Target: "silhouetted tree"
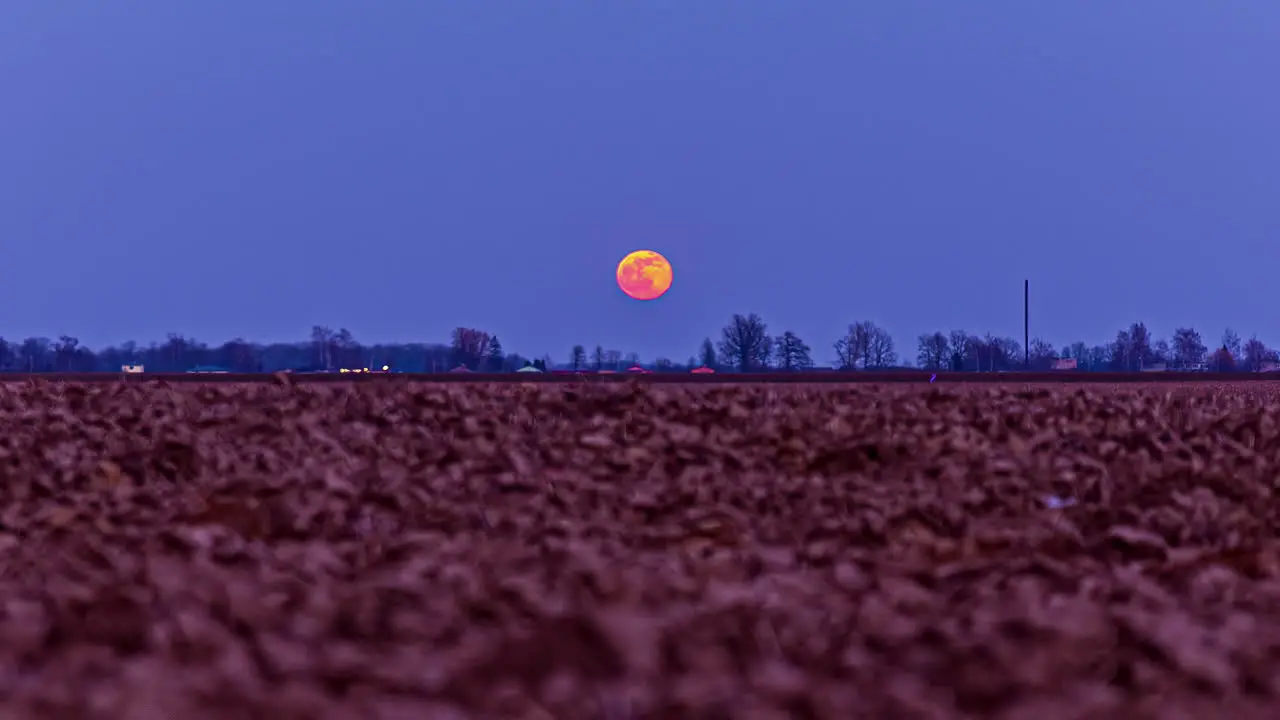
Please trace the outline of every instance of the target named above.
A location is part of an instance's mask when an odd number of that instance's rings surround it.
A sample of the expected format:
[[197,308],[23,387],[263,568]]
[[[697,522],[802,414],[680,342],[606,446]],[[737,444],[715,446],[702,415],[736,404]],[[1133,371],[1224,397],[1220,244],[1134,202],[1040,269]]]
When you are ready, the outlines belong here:
[[[0,339],[0,370],[39,372],[118,371],[123,364],[142,364],[151,372],[183,371],[197,365],[215,365],[239,372],[390,366],[404,372],[444,371],[461,364],[473,369],[508,370],[528,364],[551,369],[551,359],[545,356],[532,363],[517,353],[505,353],[498,339],[475,329],[455,328],[451,344],[425,343],[360,345],[346,328],[334,331],[317,324],[306,341],[253,344],[238,337],[214,346],[171,332],[162,343],[150,342],[144,348],[131,341],[94,352],[69,335],[61,335],[56,342],[43,338],[29,338],[17,344]],[[1141,370],[1163,361],[1180,368],[1200,368],[1205,360],[1213,371],[1247,370],[1259,372],[1280,361],[1280,357],[1255,336],[1244,344],[1233,330],[1224,331],[1222,346],[1209,354],[1198,332],[1191,328],[1177,328],[1169,341],[1153,340],[1144,323],[1138,322],[1119,332],[1112,343],[1090,346],[1078,341],[1062,348],[1061,357],[1075,359],[1080,370]],[[762,369],[773,363],[792,370],[811,364],[807,346],[792,331],[772,340],[758,315],[735,316],[717,344],[706,338],[685,369],[704,364],[713,368]],[[990,371],[1022,368],[1024,355],[1018,341],[989,333],[979,336],[958,329],[947,335],[935,331],[918,337],[916,360],[923,368]],[[892,336],[870,321],[855,322],[835,345],[841,368],[886,368],[896,363]],[[596,369],[620,370],[640,363],[640,356],[596,346],[591,358]],[[1049,344],[1035,338],[1026,356],[1034,370],[1050,368],[1055,354]],[[582,370],[587,364],[585,346],[577,345],[572,348],[569,365]],[[663,370],[681,369],[666,358],[657,358],[652,367]]]
[[787,371],[808,369],[813,366],[810,354],[810,348],[793,332],[788,330],[778,337],[775,343],[775,353],[776,363],[779,368]]
[[329,335],[327,353],[332,366],[339,368],[358,369],[363,367],[366,359],[362,357],[361,349],[350,331],[344,327]]
[[1216,372],[1234,372],[1236,369],[1236,364],[1235,357],[1225,345],[1214,352],[1210,359],[1210,369]]
[[505,370],[505,357],[503,348],[499,338],[495,335],[489,339],[488,351],[485,365],[485,369],[490,372],[501,372]]
[[1260,372],[1266,364],[1273,361],[1274,353],[1265,346],[1255,335],[1243,345],[1243,369],[1249,372]]
[[1222,345],[1231,355],[1236,365],[1239,365],[1243,357],[1243,345],[1240,335],[1230,328],[1225,329],[1221,339]]
[[1191,328],[1179,328],[1174,331],[1171,350],[1171,359],[1173,363],[1182,368],[1196,366],[1203,363],[1207,350],[1198,332]]
[[1150,365],[1155,361],[1153,339],[1145,324],[1140,321],[1131,325],[1129,332],[1133,353],[1138,364],[1137,369],[1140,370]]
[[1030,364],[1028,369],[1036,371],[1045,371],[1053,368],[1054,362],[1058,359],[1058,355],[1052,345],[1042,339],[1038,338],[1031,338],[1027,360]]
[[862,321],[850,325],[844,337],[837,341],[834,346],[837,353],[838,366],[843,369],[863,369],[887,367],[896,364],[896,355],[892,338],[887,332],[870,321]]
[[472,370],[479,369],[483,360],[488,357],[490,340],[488,333],[471,328],[457,327],[452,334],[451,344],[452,358],[455,366],[463,366]]
[[61,335],[54,347],[55,361],[55,371],[68,372],[72,369],[72,360],[76,350],[79,345],[79,340],[74,337],[66,335]]
[[334,362],[331,354],[334,332],[328,327],[317,325],[312,327],[311,334],[311,340],[314,350],[316,367],[323,370],[334,370]]
[[1173,356],[1173,352],[1169,341],[1162,338],[1156,341],[1151,350],[1151,361],[1154,363],[1170,363]]
[[869,346],[870,342],[865,324],[860,322],[849,326],[846,335],[835,342],[834,347],[837,354],[837,365],[840,369],[847,370],[866,368],[869,361]]
[[721,363],[740,372],[746,372],[763,369],[768,366],[772,345],[765,323],[758,315],[752,313],[746,316],[735,314],[728,325],[722,331],[722,338],[719,344],[719,358]]
[[179,372],[187,370],[195,363],[191,362],[193,343],[181,334],[175,333],[169,333],[164,344],[159,349],[159,364],[165,369],[175,372]]
[[1151,336],[1144,323],[1138,322],[1132,324],[1128,329],[1119,331],[1111,349],[1111,356],[1113,369],[1121,371],[1138,371],[1151,365],[1155,359],[1153,351]]
[[718,367],[718,361],[715,346],[710,338],[705,338],[702,344],[699,353],[699,361],[702,366],[714,369]]
[[27,338],[20,345],[18,351],[18,357],[21,369],[31,372],[44,372],[52,369],[51,353],[52,343],[48,338]]
[[891,367],[897,364],[897,358],[892,337],[886,330],[874,326],[869,334],[868,357],[873,368],[880,368]]
[[952,370],[959,371],[963,370],[970,371],[980,370],[980,353],[981,339],[961,329],[949,331],[949,345],[952,355]]
[[947,366],[950,361],[951,350],[947,336],[940,332],[921,334],[918,339],[917,354],[917,364],[923,369],[941,369]]
[[1076,341],[1072,343],[1061,350],[1061,358],[1072,358],[1077,360],[1077,367],[1082,368],[1087,364],[1089,357],[1089,347],[1083,342]]
[[988,333],[980,341],[978,353],[980,358],[984,359],[986,363],[986,370],[994,372],[1019,368],[1023,365],[1024,357],[1021,344],[1011,338],[1004,338]]

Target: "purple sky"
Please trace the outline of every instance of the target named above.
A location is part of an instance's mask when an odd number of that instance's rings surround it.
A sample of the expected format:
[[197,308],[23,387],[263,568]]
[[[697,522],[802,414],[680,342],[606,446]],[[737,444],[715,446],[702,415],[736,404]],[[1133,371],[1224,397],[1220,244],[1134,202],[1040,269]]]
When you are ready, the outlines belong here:
[[[76,335],[91,346],[181,332],[209,341],[303,339],[313,323],[349,327],[359,340],[446,340],[452,325],[470,325],[498,333],[509,349],[564,358],[575,342],[685,359],[736,312],[759,312],[774,330],[792,329],[809,341],[820,364],[832,360],[830,345],[850,321],[870,319],[889,329],[910,358],[920,331],[957,328],[1022,337],[1022,279],[1031,278],[1034,332],[1055,343],[1109,341],[1120,327],[1141,319],[1159,336],[1190,323],[1212,344],[1226,325],[1280,344],[1272,299],[1280,258],[1280,4],[1163,0],[803,2],[466,2],[449,0],[189,2],[137,0],[111,3],[13,2],[0,10],[0,335]],[[673,290],[652,304],[627,300],[614,285],[615,262],[637,247],[659,250],[676,266]]]

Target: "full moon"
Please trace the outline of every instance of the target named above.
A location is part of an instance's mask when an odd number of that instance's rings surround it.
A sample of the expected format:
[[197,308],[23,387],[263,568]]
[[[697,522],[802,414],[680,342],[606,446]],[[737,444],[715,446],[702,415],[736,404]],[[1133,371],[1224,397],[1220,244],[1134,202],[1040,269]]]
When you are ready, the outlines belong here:
[[663,295],[671,287],[673,276],[672,267],[666,258],[657,252],[646,250],[637,250],[625,256],[617,266],[616,274],[617,282],[621,290],[630,297],[640,300],[653,300]]

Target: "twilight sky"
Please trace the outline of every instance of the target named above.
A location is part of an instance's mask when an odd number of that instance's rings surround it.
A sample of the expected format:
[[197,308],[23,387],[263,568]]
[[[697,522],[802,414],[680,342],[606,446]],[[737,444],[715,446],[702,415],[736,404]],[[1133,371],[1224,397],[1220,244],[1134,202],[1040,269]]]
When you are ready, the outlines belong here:
[[[575,342],[684,360],[736,312],[759,312],[774,331],[795,330],[827,364],[834,339],[855,319],[886,326],[911,359],[918,333],[939,328],[1022,336],[1022,279],[1032,281],[1032,332],[1055,343],[1109,341],[1120,327],[1141,319],[1159,336],[1191,323],[1212,346],[1225,326],[1280,344],[1274,301],[1280,256],[1280,3],[1189,0],[956,1],[574,0],[197,1],[131,0],[93,3],[9,2],[0,11],[0,336],[73,334],[91,346],[181,332],[207,341],[304,339],[313,323],[349,327],[360,341],[444,340],[456,324],[497,332],[509,350],[564,359]],[[614,285],[615,263],[639,247],[662,251],[675,265],[674,288],[657,302],[630,301]]]

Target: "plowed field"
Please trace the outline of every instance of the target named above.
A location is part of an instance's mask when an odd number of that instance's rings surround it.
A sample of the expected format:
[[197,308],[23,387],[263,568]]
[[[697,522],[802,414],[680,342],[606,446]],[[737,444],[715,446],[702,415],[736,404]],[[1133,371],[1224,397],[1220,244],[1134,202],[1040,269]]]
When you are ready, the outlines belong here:
[[0,386],[0,717],[149,719],[508,718],[1271,718],[1280,699],[1279,387],[1271,384],[1095,387],[536,385],[289,385],[34,384]]

